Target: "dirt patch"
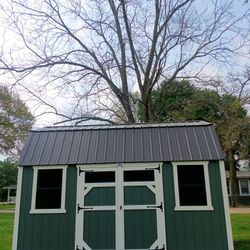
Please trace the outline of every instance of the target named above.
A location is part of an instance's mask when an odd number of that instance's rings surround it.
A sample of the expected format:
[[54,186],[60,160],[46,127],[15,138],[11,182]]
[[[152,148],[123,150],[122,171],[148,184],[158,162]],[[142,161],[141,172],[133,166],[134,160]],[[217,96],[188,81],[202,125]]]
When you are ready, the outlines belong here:
[[239,207],[237,208],[230,208],[230,213],[249,213],[250,215],[250,207],[246,207],[242,208],[243,207]]

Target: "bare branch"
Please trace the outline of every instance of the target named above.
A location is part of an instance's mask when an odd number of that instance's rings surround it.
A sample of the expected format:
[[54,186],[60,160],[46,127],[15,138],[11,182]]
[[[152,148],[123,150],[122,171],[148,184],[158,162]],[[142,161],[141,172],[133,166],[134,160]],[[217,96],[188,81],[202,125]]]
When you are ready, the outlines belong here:
[[[249,44],[249,24],[250,10],[246,10],[240,14],[235,12],[230,0],[216,0],[204,2],[204,6],[199,6],[194,0],[155,0],[147,1],[139,0],[119,1],[115,0],[73,1],[50,0],[38,1],[7,0],[0,4],[1,16],[1,23],[6,26],[5,34],[11,33],[15,40],[7,38],[2,43],[0,55],[0,72],[5,79],[17,86],[21,86],[40,103],[48,108],[43,114],[51,112],[68,120],[84,117],[82,121],[86,121],[92,117],[100,117],[108,120],[134,123],[136,119],[136,110],[133,100],[134,91],[140,91],[136,99],[142,103],[145,115],[145,122],[153,120],[153,116],[150,105],[151,92],[160,81],[164,80],[168,82],[176,78],[200,79],[202,74],[208,69],[220,69],[226,75],[226,70],[235,66],[237,61],[249,59],[247,48]],[[59,95],[75,101],[68,104],[70,110],[63,114],[53,101],[43,97],[49,89],[55,91]],[[238,92],[239,98],[245,97],[245,92],[249,85],[247,78],[234,79],[242,89]]]

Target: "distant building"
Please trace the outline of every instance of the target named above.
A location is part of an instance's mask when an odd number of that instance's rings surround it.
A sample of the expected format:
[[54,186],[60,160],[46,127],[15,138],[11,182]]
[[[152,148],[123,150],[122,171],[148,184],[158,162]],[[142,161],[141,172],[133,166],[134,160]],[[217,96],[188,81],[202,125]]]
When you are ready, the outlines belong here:
[[16,192],[17,186],[15,185],[12,185],[4,187],[3,186],[2,190],[6,190],[7,195],[5,196],[6,198],[7,199],[2,201],[5,202],[15,204],[16,200]]
[[[240,205],[247,206],[249,206],[250,204],[250,170],[246,171],[237,171],[237,179],[239,187],[239,201]],[[232,192],[231,188],[230,175],[229,171],[226,171],[227,186],[227,190],[229,199],[229,204],[231,204]]]

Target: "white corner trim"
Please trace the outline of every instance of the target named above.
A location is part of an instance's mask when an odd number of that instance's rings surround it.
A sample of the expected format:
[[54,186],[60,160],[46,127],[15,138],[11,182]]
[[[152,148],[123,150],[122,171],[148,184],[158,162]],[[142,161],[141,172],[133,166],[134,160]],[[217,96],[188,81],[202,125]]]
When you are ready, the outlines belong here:
[[[207,161],[189,161],[185,162],[172,162],[173,170],[174,183],[175,199],[175,210],[178,211],[186,211],[205,210],[212,210],[214,209],[212,205],[211,198],[210,184],[209,177],[208,166],[209,162]],[[180,165],[203,165],[205,183],[206,195],[207,201],[207,205],[205,206],[182,206],[180,205],[179,194],[178,175],[177,170],[177,166]]]
[[221,181],[222,189],[223,201],[224,205],[224,209],[226,225],[227,234],[228,244],[228,250],[234,250],[233,240],[232,233],[231,223],[229,207],[227,189],[226,183],[226,179],[224,162],[223,160],[219,161],[220,171]]
[[22,193],[21,186],[22,188],[22,183],[23,167],[20,167],[19,165],[18,170],[17,188],[16,201],[15,210],[14,227],[13,237],[12,246],[12,250],[17,250],[18,236],[19,219],[20,211],[21,193]]
[[[65,205],[66,193],[66,185],[67,167],[69,166],[65,165],[63,166],[33,166],[33,177],[32,194],[32,198],[31,205],[30,214],[43,214],[62,213],[66,213]],[[61,208],[57,209],[36,209],[35,206],[36,200],[37,182],[37,178],[38,170],[44,170],[44,169],[48,170],[49,169],[61,169],[63,170],[62,175],[62,183],[61,202]]]

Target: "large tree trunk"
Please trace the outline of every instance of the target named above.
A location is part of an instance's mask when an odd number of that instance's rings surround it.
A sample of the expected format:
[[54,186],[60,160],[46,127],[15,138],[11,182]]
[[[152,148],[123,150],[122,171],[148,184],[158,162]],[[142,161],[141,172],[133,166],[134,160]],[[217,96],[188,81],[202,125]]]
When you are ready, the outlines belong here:
[[146,90],[145,92],[145,89],[142,93],[142,100],[143,106],[144,118],[143,122],[148,123],[152,123],[158,121],[155,118],[155,117],[152,111],[152,106],[150,97],[151,91]]
[[141,96],[143,111],[143,122],[148,123],[150,119],[149,114],[149,106],[148,99],[147,90],[146,92],[144,88],[141,94]]
[[135,122],[134,116],[132,111],[131,106],[129,99],[130,98],[124,98],[124,107],[127,118],[127,123],[130,124],[134,124]]
[[236,164],[234,156],[234,150],[229,150],[228,152],[228,156],[230,169],[230,173],[231,189],[231,193],[232,201],[231,199],[232,205],[231,203],[232,207],[236,207],[239,206],[239,190],[236,173]]

